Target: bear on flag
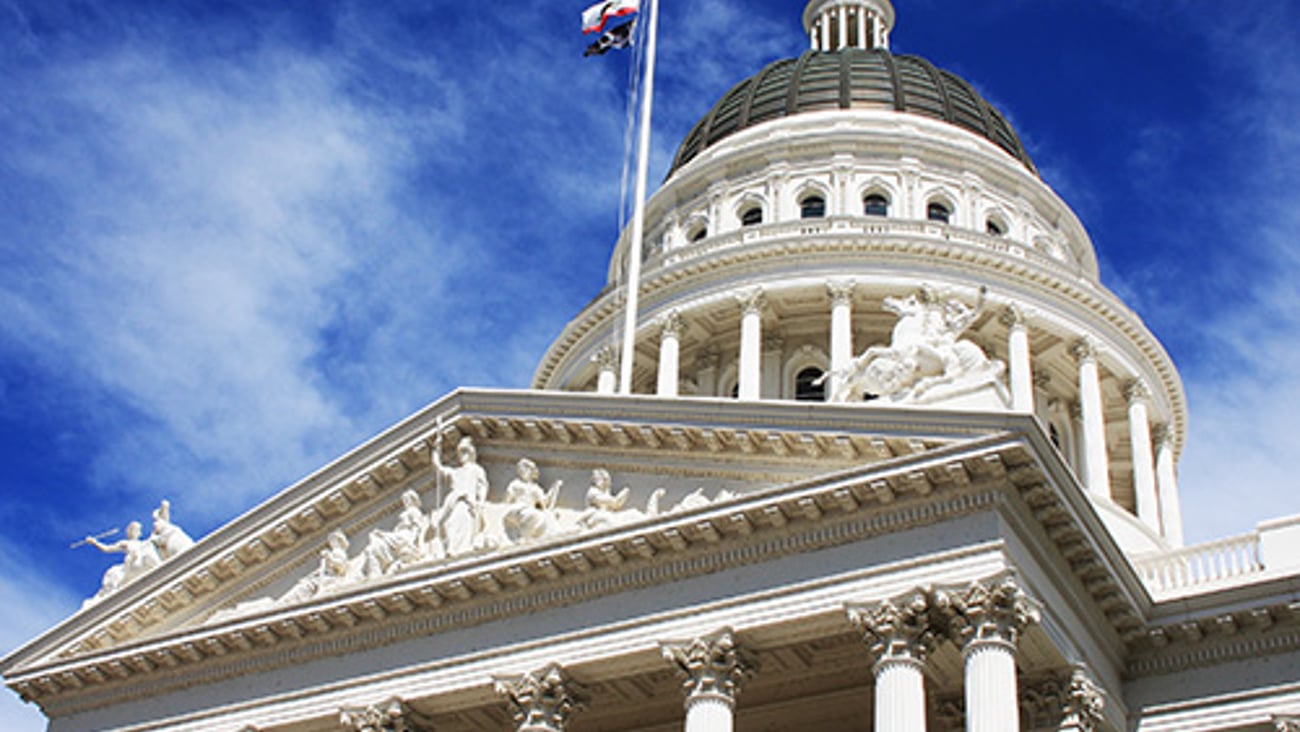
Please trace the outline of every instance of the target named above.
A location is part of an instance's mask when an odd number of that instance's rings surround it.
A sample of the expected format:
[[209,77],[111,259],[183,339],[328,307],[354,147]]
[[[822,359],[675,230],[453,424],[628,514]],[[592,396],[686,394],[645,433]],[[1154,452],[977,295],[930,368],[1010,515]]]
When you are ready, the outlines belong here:
[[582,14],[582,28],[584,33],[601,33],[610,19],[630,15],[639,12],[639,0],[602,0],[584,10]]

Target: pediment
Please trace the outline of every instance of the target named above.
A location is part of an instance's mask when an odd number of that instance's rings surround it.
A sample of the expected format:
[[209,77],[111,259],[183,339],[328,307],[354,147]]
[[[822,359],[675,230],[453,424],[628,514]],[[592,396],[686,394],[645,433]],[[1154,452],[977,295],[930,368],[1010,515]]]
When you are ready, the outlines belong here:
[[[549,392],[456,391],[199,541],[193,548],[91,607],[86,608],[6,660],[11,679],[29,669],[67,669],[42,675],[46,683],[71,687],[155,671],[215,656],[244,654],[322,632],[554,581],[667,553],[832,512],[854,510],[864,502],[890,503],[896,496],[927,495],[939,484],[967,483],[984,468],[962,464],[965,447],[994,444],[1007,436],[1006,416],[822,406],[814,412],[796,403],[607,397]],[[453,486],[437,480],[430,450],[441,431],[444,464],[455,465],[454,448],[463,437],[474,441],[489,490],[478,533],[482,541],[469,550],[428,550],[431,533],[421,534],[422,551],[379,569],[366,567],[375,537],[393,533],[401,517],[403,493],[416,492],[421,516],[432,517]],[[545,493],[556,484],[552,527],[532,537],[507,528],[508,487],[524,457],[536,463]],[[610,496],[626,496],[617,508],[595,517],[588,495],[596,469],[610,473]],[[322,570],[322,553],[336,532],[347,537],[345,572]],[[881,478],[864,483],[863,472],[879,469]],[[835,487],[849,475],[854,489]]]

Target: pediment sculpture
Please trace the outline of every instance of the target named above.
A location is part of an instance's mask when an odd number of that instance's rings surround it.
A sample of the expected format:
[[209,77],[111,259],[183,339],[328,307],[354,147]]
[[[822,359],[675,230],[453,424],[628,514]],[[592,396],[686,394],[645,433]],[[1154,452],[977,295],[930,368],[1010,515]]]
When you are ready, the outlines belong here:
[[171,521],[170,502],[164,499],[153,513],[152,532],[148,538],[142,538],[142,524],[137,521],[130,521],[125,528],[125,538],[107,544],[101,541],[117,533],[116,529],[85,538],[73,544],[72,548],[88,545],[96,548],[105,553],[120,553],[124,555],[122,562],[108,568],[104,573],[99,591],[83,603],[83,607],[96,603],[192,546],[195,542],[185,531]]
[[980,346],[961,336],[974,321],[984,306],[987,289],[981,286],[976,304],[972,307],[956,297],[943,297],[927,284],[907,296],[883,298],[883,309],[898,316],[889,344],[869,347],[842,369],[826,373],[818,383],[834,376],[836,386],[829,398],[834,402],[860,402],[869,397],[905,404],[927,404],[940,402],[985,388],[1006,391],[1000,381],[1006,367],[1002,361],[989,358]]
[[435,507],[426,514],[420,492],[409,488],[400,495],[401,507],[392,526],[371,529],[357,552],[343,530],[332,530],[314,568],[279,596],[254,599],[214,613],[209,624],[265,610],[302,603],[339,590],[400,573],[414,567],[429,566],[467,556],[572,537],[604,529],[624,526],[658,516],[696,509],[734,498],[736,494],[724,489],[709,497],[701,487],[687,494],[670,507],[663,506],[668,491],[658,487],[647,496],[643,508],[632,505],[632,489],[626,486],[615,492],[609,470],[594,468],[580,509],[557,505],[563,481],[553,480],[548,488],[542,487],[540,467],[531,458],[518,459],[514,476],[501,493],[504,501],[490,501],[487,471],[477,462],[477,451],[471,437],[462,438],[457,445],[458,465],[451,467],[442,464],[440,436],[433,447]]

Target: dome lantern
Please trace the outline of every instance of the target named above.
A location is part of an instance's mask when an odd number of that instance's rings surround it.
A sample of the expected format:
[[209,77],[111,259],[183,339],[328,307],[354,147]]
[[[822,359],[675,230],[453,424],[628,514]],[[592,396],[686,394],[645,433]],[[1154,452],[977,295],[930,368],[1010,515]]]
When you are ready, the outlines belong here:
[[894,8],[889,0],[810,0],[803,14],[803,26],[809,37],[812,51],[831,52],[847,48],[888,50],[890,33],[895,19]]

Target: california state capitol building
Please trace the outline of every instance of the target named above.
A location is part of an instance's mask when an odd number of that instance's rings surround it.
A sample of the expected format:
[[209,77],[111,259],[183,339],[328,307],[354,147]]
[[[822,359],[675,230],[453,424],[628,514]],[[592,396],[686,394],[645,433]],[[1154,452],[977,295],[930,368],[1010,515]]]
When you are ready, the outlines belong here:
[[897,17],[889,0],[810,0],[801,15],[810,50],[766,66],[721,95],[679,145],[668,176],[646,204],[632,360],[621,357],[633,234],[626,229],[611,253],[607,286],[559,332],[524,390],[457,389],[194,543],[171,520],[167,504],[118,544],[124,557],[80,611],[0,661],[5,684],[48,715],[52,732],[195,730],[226,732],[586,732],[931,731],[1294,732],[1300,729],[1300,515],[1263,522],[1249,535],[1186,547],[1179,508],[1178,463],[1187,436],[1187,402],[1175,363],[1139,317],[1099,281],[1097,254],[1081,220],[1040,177],[1017,132],[967,81],[919,57],[889,52]]

